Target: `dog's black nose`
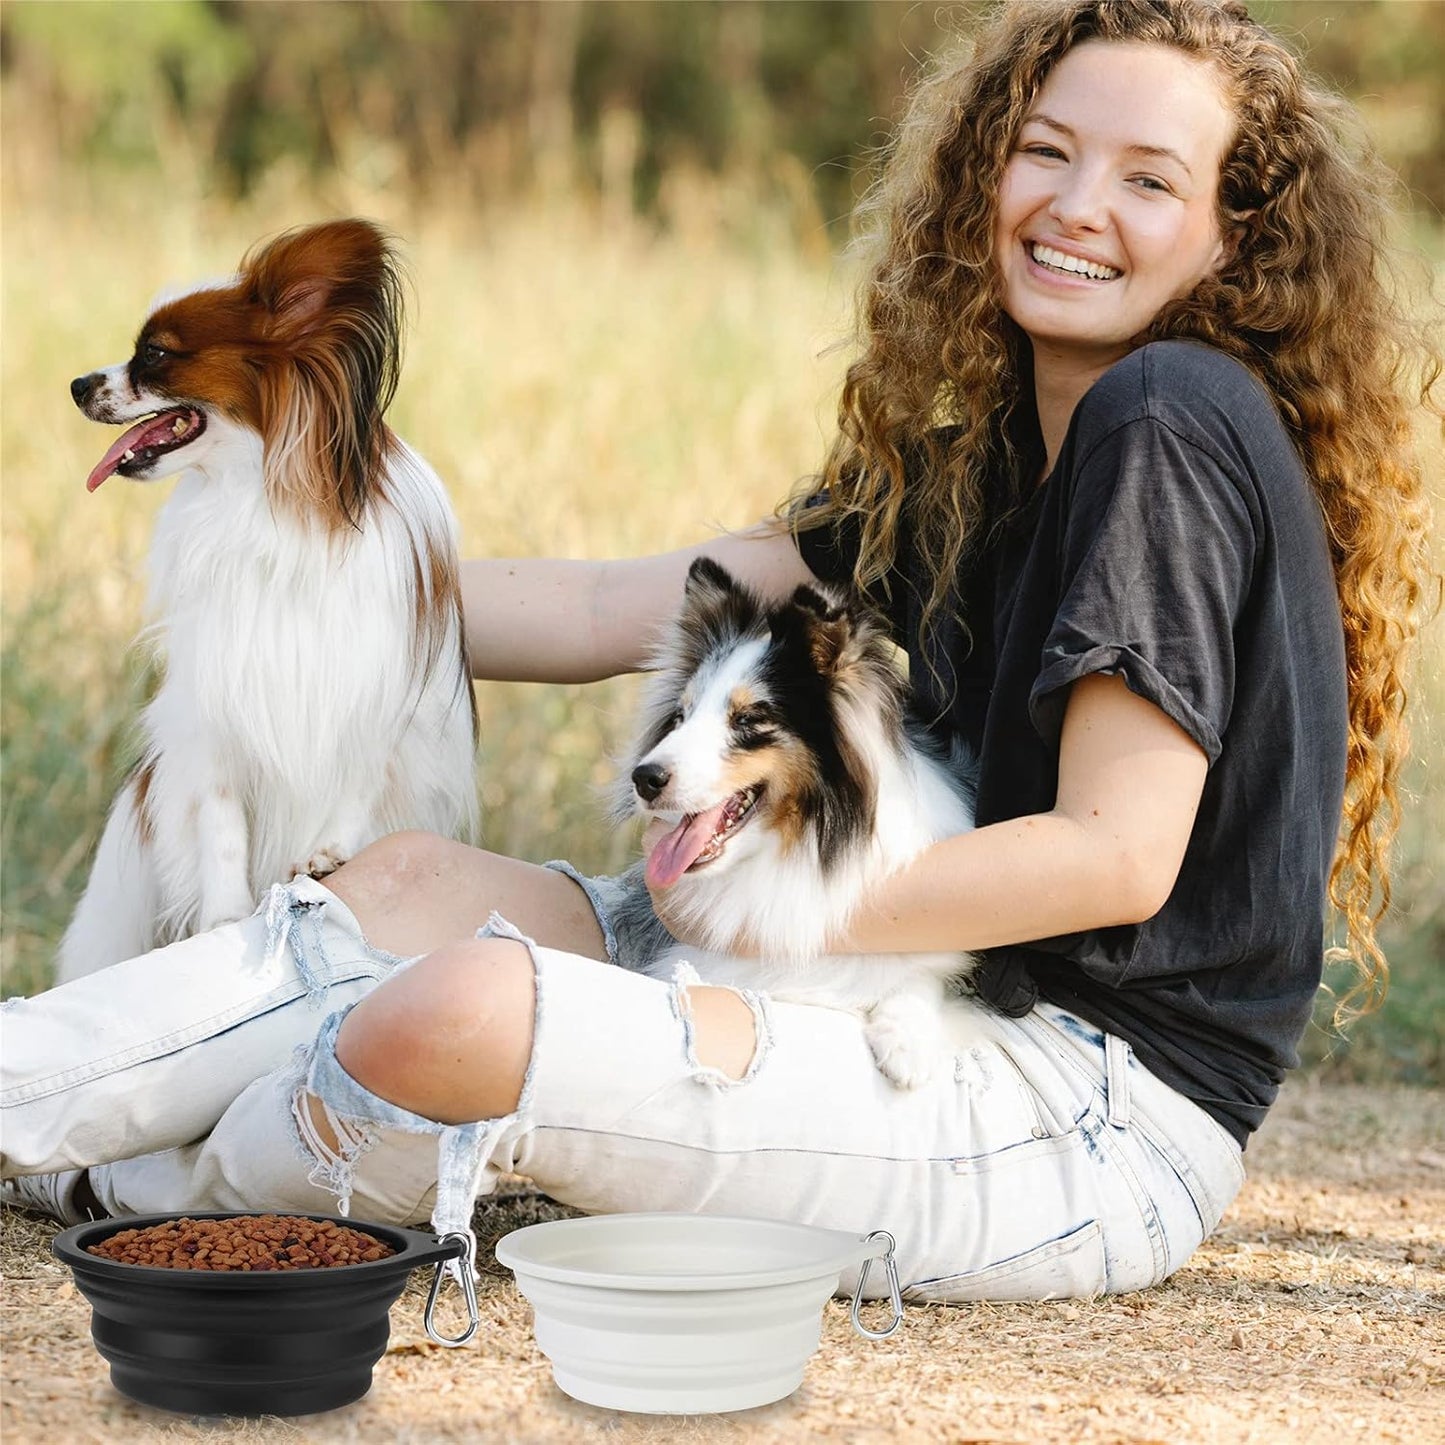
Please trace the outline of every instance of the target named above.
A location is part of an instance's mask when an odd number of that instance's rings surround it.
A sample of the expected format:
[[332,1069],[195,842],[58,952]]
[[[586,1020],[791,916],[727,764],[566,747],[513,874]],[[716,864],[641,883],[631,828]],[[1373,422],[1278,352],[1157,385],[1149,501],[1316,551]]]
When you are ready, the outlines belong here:
[[94,389],[99,377],[99,373],[92,373],[74,379],[70,384],[70,389],[73,400],[77,406],[83,406]]
[[663,792],[670,780],[670,771],[658,763],[649,762],[637,765],[631,776],[634,787],[640,798],[645,802],[652,802]]

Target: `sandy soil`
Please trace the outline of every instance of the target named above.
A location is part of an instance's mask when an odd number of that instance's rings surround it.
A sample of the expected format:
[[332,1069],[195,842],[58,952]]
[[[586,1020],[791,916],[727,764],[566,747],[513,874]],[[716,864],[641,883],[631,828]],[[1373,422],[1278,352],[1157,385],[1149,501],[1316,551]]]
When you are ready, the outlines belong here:
[[[853,1335],[842,1303],[827,1306],[822,1347],[797,1394],[772,1406],[721,1417],[636,1417],[580,1406],[559,1392],[531,1338],[529,1310],[499,1267],[483,1280],[481,1343],[453,1352],[431,1345],[421,1327],[427,1271],[419,1271],[393,1311],[391,1344],[363,1401],[329,1414],[290,1420],[185,1419],[134,1405],[112,1389],[105,1364],[89,1344],[89,1308],[47,1249],[55,1227],[6,1210],[0,1247],[5,1293],[0,1429],[7,1445],[219,1440],[260,1442],[841,1441],[1330,1441],[1445,1442],[1445,1093],[1300,1083],[1292,1085],[1247,1154],[1252,1177],[1214,1239],[1172,1280],[1154,1291],[1085,1303],[910,1308],[903,1329],[888,1342],[874,1345]],[[562,1211],[534,1197],[491,1205],[477,1220],[484,1238]],[[456,1331],[461,1314],[442,1315],[442,1327]]]

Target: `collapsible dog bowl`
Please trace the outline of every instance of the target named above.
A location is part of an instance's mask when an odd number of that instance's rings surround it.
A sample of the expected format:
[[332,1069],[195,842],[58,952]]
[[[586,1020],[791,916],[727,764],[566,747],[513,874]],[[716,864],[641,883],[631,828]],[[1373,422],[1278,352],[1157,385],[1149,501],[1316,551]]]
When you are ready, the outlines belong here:
[[[589,1404],[636,1412],[692,1414],[746,1409],[781,1399],[795,1390],[820,1342],[823,1303],[836,1291],[843,1270],[862,1264],[852,1309],[853,1325],[869,1339],[891,1335],[902,1314],[891,1236],[881,1231],[867,1236],[761,1219],[656,1213],[585,1217],[529,1226],[506,1235],[496,1244],[496,1258],[514,1272],[519,1290],[533,1305],[537,1345],[552,1362],[555,1381],[566,1394]],[[893,1308],[892,1322],[885,1331],[864,1328],[858,1311],[872,1259],[884,1260]]]
[[[339,1266],[268,1272],[179,1270],[120,1262],[85,1252],[116,1233],[174,1220],[173,1214],[105,1219],[68,1228],[53,1240],[53,1254],[72,1269],[77,1286],[93,1306],[92,1335],[97,1349],[110,1363],[112,1384],[124,1394],[142,1403],[188,1414],[293,1415],[324,1411],[355,1401],[370,1389],[373,1366],[385,1351],[389,1335],[388,1309],[401,1293],[412,1269],[434,1262],[438,1268],[425,1314],[428,1333],[442,1344],[462,1344],[474,1334],[477,1320],[470,1270],[462,1266],[472,1319],[467,1333],[454,1341],[436,1334],[431,1318],[445,1261],[465,1257],[469,1244],[463,1235],[434,1236],[411,1230],[331,1216],[294,1215],[366,1231],[397,1252],[386,1259]],[[191,1213],[184,1217],[200,1220],[248,1217],[234,1213]]]

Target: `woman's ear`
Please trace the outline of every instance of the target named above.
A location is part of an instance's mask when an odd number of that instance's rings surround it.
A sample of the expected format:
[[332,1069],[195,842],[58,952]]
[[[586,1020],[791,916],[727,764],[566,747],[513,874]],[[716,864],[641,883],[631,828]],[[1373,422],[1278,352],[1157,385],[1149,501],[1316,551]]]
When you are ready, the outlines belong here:
[[1212,270],[1216,273],[1231,264],[1235,260],[1242,245],[1252,230],[1258,211],[1254,209],[1230,213],[1223,227],[1215,261]]

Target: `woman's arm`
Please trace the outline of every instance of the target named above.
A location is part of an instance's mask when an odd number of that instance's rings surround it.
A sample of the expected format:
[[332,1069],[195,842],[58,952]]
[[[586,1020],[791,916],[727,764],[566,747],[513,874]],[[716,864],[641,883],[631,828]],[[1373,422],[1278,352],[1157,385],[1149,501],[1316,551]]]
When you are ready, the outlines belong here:
[[764,596],[781,598],[812,578],[789,534],[766,522],[746,532],[727,534],[674,552],[633,559],[590,561],[547,559],[472,559],[462,563],[461,579],[470,663],[474,677],[493,680],[585,682],[642,669],[653,648],[660,627],[677,614],[689,566],[700,555],[712,557]]
[[1205,752],[1158,707],[1132,693],[1120,677],[1091,675],[1073,684],[1064,716],[1057,797],[1053,810],[989,826],[938,843],[879,887],[857,914],[846,938],[836,941],[836,953],[975,950],[1145,920],[1162,907],[1178,876],[1208,770]]

